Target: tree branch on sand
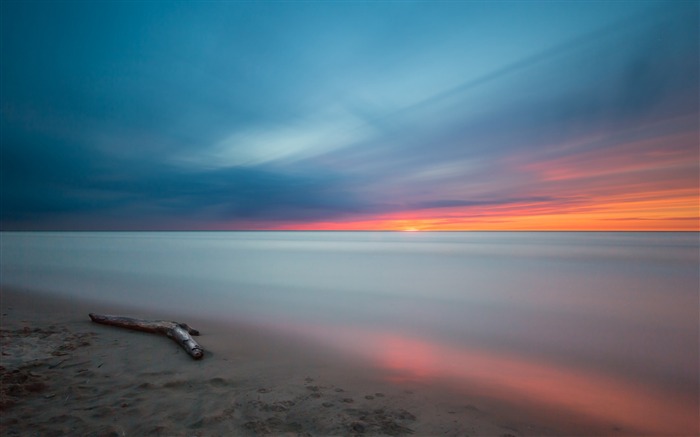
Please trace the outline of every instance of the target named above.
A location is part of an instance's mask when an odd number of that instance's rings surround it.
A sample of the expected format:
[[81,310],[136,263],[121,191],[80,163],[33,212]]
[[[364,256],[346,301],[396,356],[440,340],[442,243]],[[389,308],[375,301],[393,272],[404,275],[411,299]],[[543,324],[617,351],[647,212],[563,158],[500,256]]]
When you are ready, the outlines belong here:
[[185,323],[158,320],[152,321],[119,316],[94,314],[90,312],[89,316],[93,322],[108,325],[146,332],[166,335],[175,341],[186,350],[189,355],[194,359],[200,359],[203,355],[203,349],[190,335],[199,335],[199,331],[195,330]]

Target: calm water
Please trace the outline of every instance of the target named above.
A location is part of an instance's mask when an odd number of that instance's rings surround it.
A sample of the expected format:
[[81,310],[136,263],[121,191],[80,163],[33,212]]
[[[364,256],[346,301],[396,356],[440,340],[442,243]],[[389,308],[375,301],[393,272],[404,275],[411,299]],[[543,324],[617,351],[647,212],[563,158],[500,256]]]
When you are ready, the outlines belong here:
[[699,254],[698,233],[393,233],[369,232],[12,233],[1,233],[1,285],[46,290],[69,296],[85,296],[123,303],[165,306],[181,312],[187,306],[199,316],[250,322],[310,339],[362,359],[392,381],[448,382],[451,386],[496,399],[516,399],[543,409],[558,409],[638,433],[692,435],[698,433]]

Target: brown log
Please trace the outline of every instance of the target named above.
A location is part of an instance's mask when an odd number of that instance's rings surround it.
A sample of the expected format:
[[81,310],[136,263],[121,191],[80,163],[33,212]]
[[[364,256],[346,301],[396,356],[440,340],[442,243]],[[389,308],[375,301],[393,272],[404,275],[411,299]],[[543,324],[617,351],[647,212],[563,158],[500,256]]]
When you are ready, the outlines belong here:
[[192,328],[188,324],[169,321],[155,320],[155,321],[136,319],[127,317],[89,313],[92,322],[135,330],[166,335],[175,341],[182,347],[195,359],[200,359],[203,355],[203,350],[199,344],[190,335],[199,335],[199,331]]

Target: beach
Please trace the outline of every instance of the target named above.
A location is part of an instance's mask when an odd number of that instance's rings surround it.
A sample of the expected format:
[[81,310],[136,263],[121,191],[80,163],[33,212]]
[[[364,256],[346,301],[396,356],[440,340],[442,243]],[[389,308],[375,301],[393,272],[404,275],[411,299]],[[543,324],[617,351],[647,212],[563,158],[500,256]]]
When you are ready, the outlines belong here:
[[[218,325],[196,320],[185,320],[203,333],[197,339],[206,351],[202,360],[193,360],[174,342],[165,337],[90,323],[87,313],[96,309],[142,316],[136,309],[64,299],[35,291],[2,289],[2,378],[0,434],[7,436],[43,435],[125,436],[142,435],[168,436],[267,435],[483,435],[504,436],[558,434],[557,430],[499,419],[480,405],[436,403],[429,390],[422,391],[420,386],[389,384],[363,377],[351,363],[341,362],[310,345],[300,352],[298,344],[241,326],[236,332],[221,332]],[[148,314],[149,318],[168,317],[164,314]]]

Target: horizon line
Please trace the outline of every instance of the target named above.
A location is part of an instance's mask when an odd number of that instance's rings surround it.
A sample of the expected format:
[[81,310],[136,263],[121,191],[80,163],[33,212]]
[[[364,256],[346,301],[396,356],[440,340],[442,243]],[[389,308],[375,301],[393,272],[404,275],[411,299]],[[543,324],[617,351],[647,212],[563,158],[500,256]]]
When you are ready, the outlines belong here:
[[570,230],[562,229],[536,229],[532,230],[524,229],[488,229],[484,230],[478,229],[446,230],[412,230],[390,229],[368,229],[366,230],[358,229],[245,229],[0,229],[0,233],[7,232],[124,232],[281,232],[346,232],[359,233],[366,232],[377,233],[381,232],[404,233],[456,233],[477,232],[500,233],[523,233],[527,232],[534,233],[612,233],[700,233],[700,229],[696,230],[684,230],[660,229],[640,230],[618,229],[597,229],[591,230],[574,229]]

